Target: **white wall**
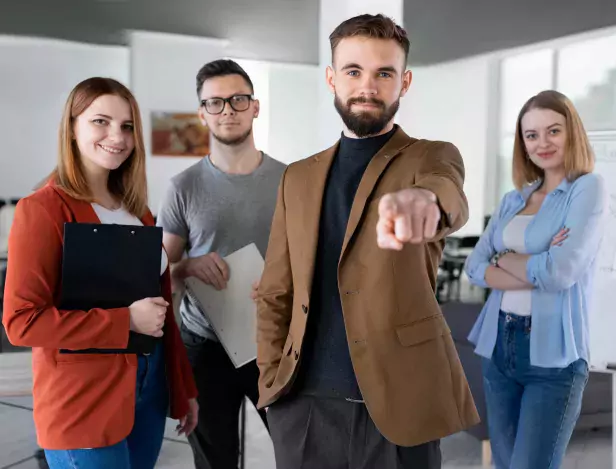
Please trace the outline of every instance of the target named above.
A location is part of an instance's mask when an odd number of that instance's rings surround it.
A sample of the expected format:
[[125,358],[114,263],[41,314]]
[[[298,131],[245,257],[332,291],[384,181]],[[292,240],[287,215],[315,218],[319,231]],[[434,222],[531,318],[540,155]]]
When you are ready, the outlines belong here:
[[[156,213],[169,178],[198,161],[197,158],[151,157],[150,111],[196,112],[198,104],[195,79],[197,71],[206,62],[225,57],[227,41],[135,31],[128,34],[130,47],[107,47],[44,39],[0,36],[0,137],[3,149],[0,153],[0,199],[24,196],[54,168],[57,156],[57,135],[64,104],[69,92],[79,81],[92,76],[110,76],[129,86],[139,102],[143,118],[151,208]],[[256,97],[261,101],[261,113],[254,127],[256,146],[277,159],[289,163],[321,150],[316,139],[318,95],[317,83],[322,74],[317,66],[270,63],[237,59],[254,81]]]
[[307,157],[324,149],[320,144],[318,134],[319,81],[324,81],[323,74],[318,66],[283,64],[271,64],[269,68],[269,153],[272,157],[288,164]]
[[414,137],[453,142],[457,146],[464,159],[466,174],[464,189],[468,199],[470,214],[468,223],[460,230],[459,234],[473,235],[482,233],[485,203],[486,179],[490,164],[487,160],[491,128],[490,109],[489,104],[491,89],[492,58],[488,55],[474,58],[432,66],[411,68],[413,72],[413,81],[408,93],[402,100],[398,121],[407,133]]
[[[144,130],[146,138],[148,181],[150,205],[154,213],[158,212],[160,204],[170,178],[199,160],[195,158],[187,158],[151,156],[150,127],[150,111],[194,112],[198,106],[195,86],[195,77],[201,66],[210,61],[226,57],[228,42],[223,40],[134,31],[129,34],[131,55],[131,87],[140,105],[144,119]],[[255,88],[255,97],[260,100],[261,106],[260,114],[254,125],[255,146],[287,164],[319,150],[315,137],[318,99],[317,76],[318,67],[301,65],[272,63],[243,59],[231,58],[238,62],[250,76]]]
[[[170,178],[199,160],[195,158],[187,158],[151,156],[150,127],[150,111],[194,112],[198,106],[195,86],[195,77],[201,66],[210,61],[226,57],[228,42],[223,40],[134,31],[130,33],[131,67],[131,88],[139,101],[144,119],[144,129],[146,140],[149,195],[151,208],[156,214]],[[254,122],[255,146],[287,164],[319,150],[314,134],[316,130],[318,95],[316,66],[270,63],[231,57],[246,70],[254,84],[256,97],[261,103],[260,115]]]
[[122,47],[106,47],[55,40],[48,40],[7,36],[0,36],[0,139],[2,146],[0,153],[0,198],[23,197],[54,168],[57,160],[58,131],[64,104],[72,88],[84,79],[94,76],[103,76],[115,78],[125,84],[129,81],[127,49]]
[[151,129],[150,112],[155,111],[182,112],[196,112],[199,105],[196,90],[196,74],[206,62],[224,57],[227,41],[222,40],[137,31],[133,31],[128,34],[130,50],[131,81],[130,86],[139,103],[142,114],[147,156],[147,171],[149,195],[149,204],[153,213],[157,213],[165,190],[171,177],[197,162],[197,158],[188,158],[151,156]]

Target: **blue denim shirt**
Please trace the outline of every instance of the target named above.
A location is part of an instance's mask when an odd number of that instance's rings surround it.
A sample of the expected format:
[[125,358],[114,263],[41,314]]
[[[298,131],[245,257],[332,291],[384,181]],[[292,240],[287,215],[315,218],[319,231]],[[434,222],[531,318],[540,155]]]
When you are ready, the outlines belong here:
[[[591,173],[580,177],[571,183],[565,178],[554,191],[547,195],[538,212],[525,231],[525,246],[529,257],[526,267],[526,280],[535,287],[531,292],[532,327],[530,341],[530,359],[533,366],[563,368],[580,358],[589,361],[589,341],[588,314],[593,286],[595,260],[604,229],[608,205],[608,199],[603,179],[599,176]],[[519,191],[512,191],[505,195],[465,265],[465,271],[472,284],[487,288],[485,273],[493,255],[505,249],[503,241],[503,230],[516,214],[525,207],[530,195],[541,185],[539,181]],[[491,358],[497,336],[497,326],[503,291],[493,289],[468,337],[476,347],[475,352],[486,358]],[[564,226],[570,229],[568,237],[560,246],[550,246],[552,239]]]

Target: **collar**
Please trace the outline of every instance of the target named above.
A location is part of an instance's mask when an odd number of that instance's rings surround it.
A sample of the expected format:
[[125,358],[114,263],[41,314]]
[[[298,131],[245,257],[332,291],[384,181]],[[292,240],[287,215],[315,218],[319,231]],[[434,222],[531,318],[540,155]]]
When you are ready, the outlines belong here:
[[[527,202],[531,195],[540,187],[543,182],[543,179],[539,179],[523,187],[518,193],[523,200]],[[556,188],[553,192],[567,192],[572,184],[566,176]]]

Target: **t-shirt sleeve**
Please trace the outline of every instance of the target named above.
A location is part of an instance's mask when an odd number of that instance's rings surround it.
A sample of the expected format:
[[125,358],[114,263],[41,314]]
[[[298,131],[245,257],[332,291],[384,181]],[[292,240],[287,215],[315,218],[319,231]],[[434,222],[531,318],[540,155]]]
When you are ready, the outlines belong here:
[[187,241],[189,236],[189,231],[186,219],[186,205],[182,194],[174,183],[171,182],[162,201],[157,219],[157,226],[162,227],[163,231],[169,233],[179,236]]

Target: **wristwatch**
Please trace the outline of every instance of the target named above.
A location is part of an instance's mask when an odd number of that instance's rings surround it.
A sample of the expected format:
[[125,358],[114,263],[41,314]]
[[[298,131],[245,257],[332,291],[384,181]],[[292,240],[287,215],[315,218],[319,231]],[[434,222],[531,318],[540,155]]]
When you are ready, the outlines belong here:
[[500,258],[506,254],[511,253],[515,253],[515,251],[510,249],[506,249],[502,251],[495,254],[491,259],[491,264],[496,267],[499,267],[498,262]]

